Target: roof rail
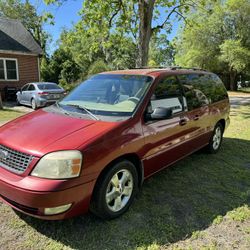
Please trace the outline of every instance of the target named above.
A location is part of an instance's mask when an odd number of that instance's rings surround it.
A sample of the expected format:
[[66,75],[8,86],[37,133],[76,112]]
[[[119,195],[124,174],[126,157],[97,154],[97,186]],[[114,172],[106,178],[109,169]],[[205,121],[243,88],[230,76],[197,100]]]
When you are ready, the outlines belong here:
[[140,67],[136,67],[135,69],[166,69],[175,70],[182,69],[191,70],[204,71],[208,71],[206,70],[201,68],[195,67],[190,67],[174,66],[144,66]]

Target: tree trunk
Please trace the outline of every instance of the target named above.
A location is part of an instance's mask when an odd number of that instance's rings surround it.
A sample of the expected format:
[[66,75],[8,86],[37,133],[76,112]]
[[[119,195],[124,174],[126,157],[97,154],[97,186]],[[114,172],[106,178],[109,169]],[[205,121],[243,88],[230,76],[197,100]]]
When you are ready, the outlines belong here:
[[230,70],[230,90],[235,91],[237,91],[237,84],[236,80],[237,72],[233,70]]
[[140,21],[139,28],[139,39],[138,50],[139,52],[137,61],[136,66],[139,67],[147,66],[148,62],[149,46],[150,39],[152,34],[152,22],[155,0],[139,0],[139,17]]
[[0,110],[3,109],[2,97],[1,96],[1,90],[0,92]]

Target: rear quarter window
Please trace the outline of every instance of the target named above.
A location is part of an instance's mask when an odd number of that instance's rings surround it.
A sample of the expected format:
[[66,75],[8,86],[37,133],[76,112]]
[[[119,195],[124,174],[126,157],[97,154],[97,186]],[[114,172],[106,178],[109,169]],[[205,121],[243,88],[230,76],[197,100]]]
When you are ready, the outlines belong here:
[[223,83],[220,78],[216,75],[215,74],[211,74],[210,76],[212,83],[213,81],[214,87],[210,92],[212,102],[216,102],[222,100],[227,99],[228,97],[227,91]]
[[[193,109],[207,104],[217,102],[225,99],[228,98],[227,92],[223,83],[219,77],[217,75],[213,74],[195,74],[191,73],[193,74],[182,75],[178,76],[185,89],[186,89],[186,95],[189,106],[189,108]],[[195,98],[195,94],[191,97],[190,91],[187,91],[188,86],[192,86],[192,90],[196,90],[197,93],[200,92],[200,96],[204,97],[199,99],[196,93],[196,97],[198,98]]]

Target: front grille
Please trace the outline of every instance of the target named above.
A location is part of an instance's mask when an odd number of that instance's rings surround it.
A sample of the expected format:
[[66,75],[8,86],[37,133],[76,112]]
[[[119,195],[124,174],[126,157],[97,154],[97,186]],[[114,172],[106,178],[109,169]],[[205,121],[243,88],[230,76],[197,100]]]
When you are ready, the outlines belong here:
[[0,167],[2,167],[10,171],[15,173],[20,174],[24,173],[26,169],[27,169],[33,158],[32,155],[29,155],[12,149],[2,145],[0,145]]

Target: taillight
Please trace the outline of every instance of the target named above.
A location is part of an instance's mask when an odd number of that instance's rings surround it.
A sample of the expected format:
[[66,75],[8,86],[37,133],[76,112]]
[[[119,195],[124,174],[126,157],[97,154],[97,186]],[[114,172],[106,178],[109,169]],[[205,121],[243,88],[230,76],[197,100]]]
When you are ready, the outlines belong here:
[[42,96],[46,96],[50,94],[47,92],[39,92],[38,95]]

